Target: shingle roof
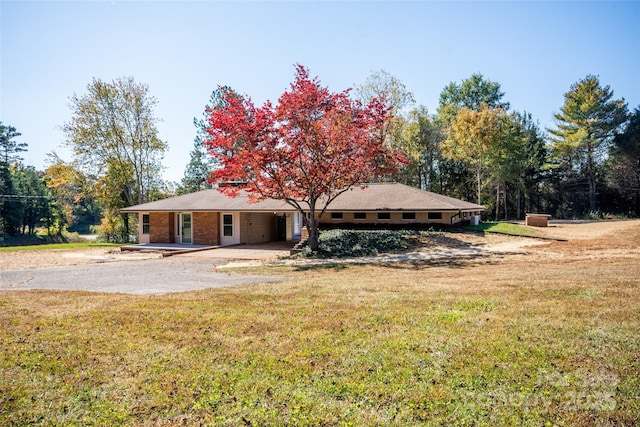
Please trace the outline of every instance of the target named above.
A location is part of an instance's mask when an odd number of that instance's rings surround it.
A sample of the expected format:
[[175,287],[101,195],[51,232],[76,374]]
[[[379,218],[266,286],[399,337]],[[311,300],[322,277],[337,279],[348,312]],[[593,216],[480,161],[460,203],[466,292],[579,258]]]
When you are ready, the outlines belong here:
[[[397,183],[377,183],[368,185],[363,189],[358,187],[350,190],[337,197],[329,206],[328,211],[368,211],[372,210],[385,211],[454,211],[463,210],[472,211],[485,210],[483,206],[411,187]],[[267,200],[255,203],[249,203],[246,194],[240,192],[237,197],[233,198],[224,195],[217,190],[209,189],[194,193],[169,198],[122,209],[123,212],[158,211],[291,211],[295,210],[283,201]]]
[[402,210],[407,211],[418,211],[485,210],[484,206],[441,195],[436,193],[425,191],[398,183],[379,183],[377,184],[369,184],[365,189],[355,188],[344,193],[331,203],[328,210],[337,211],[377,210],[384,211]]
[[215,189],[208,189],[197,192],[173,197],[153,202],[142,204],[121,209],[124,212],[157,211],[293,211],[294,208],[282,201],[272,200],[268,199],[257,203],[249,203],[245,193],[240,192],[237,197],[230,197],[226,196]]

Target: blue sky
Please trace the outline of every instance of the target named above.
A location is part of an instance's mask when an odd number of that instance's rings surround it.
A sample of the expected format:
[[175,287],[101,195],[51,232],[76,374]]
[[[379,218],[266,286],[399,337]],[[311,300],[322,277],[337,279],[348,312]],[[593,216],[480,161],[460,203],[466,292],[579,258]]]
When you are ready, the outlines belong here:
[[625,97],[631,109],[640,105],[640,2],[547,2],[325,1],[271,2],[171,1],[0,1],[0,120],[23,133],[18,141],[30,144],[24,162],[43,170],[47,152],[55,151],[68,161],[71,153],[63,147],[62,125],[70,119],[69,96],[83,94],[94,77],[107,82],[126,75],[149,85],[150,92],[158,101],[156,113],[160,138],[168,142],[170,148],[164,160],[166,180],[180,181],[196,136],[192,118],[200,117],[212,91],[219,85],[228,85],[261,104],[268,99],[275,102],[293,79],[295,62],[303,64],[334,92],[362,84],[371,72],[383,69],[400,79],[414,95],[417,102],[435,113],[440,92],[449,82],[460,82],[477,72],[500,84],[513,110],[530,112],[543,128],[553,126],[553,113],[558,111],[571,84],[590,74],[599,75],[602,85],[610,85],[616,98]]

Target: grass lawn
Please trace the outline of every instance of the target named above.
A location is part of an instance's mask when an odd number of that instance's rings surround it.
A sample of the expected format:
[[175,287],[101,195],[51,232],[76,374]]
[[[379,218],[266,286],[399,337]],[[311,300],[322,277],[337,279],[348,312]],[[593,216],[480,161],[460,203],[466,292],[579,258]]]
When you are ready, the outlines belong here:
[[540,233],[530,227],[504,222],[484,222],[478,225],[465,227],[469,230],[503,234],[516,236],[529,237],[540,237]]
[[578,426],[633,426],[640,422],[640,256],[628,256],[640,246],[640,230],[586,248],[559,242],[526,256],[495,257],[428,266],[343,266],[332,268],[298,269],[294,267],[260,268],[286,278],[283,282],[160,296],[144,296],[59,292],[0,292],[0,425],[141,425],[145,426],[200,425],[371,426],[375,425]]

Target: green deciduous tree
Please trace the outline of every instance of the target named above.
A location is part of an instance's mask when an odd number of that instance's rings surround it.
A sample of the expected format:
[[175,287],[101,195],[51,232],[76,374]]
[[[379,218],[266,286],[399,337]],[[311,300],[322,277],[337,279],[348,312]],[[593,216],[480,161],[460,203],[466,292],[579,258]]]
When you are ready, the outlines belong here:
[[493,161],[503,135],[502,124],[506,115],[503,109],[497,108],[492,108],[485,103],[478,112],[463,106],[451,121],[447,129],[447,136],[441,147],[444,155],[456,161],[462,162],[467,165],[473,170],[476,181],[476,189],[477,203],[482,205],[482,191],[486,175],[486,170]]
[[47,224],[50,234],[61,234],[64,229],[86,233],[91,232],[91,226],[98,224],[102,213],[102,209],[95,199],[95,187],[80,169],[64,161],[55,153],[48,153],[48,160],[49,165],[44,172],[44,182],[51,193],[55,203],[54,216]]
[[[154,108],[158,101],[149,94],[148,85],[135,83],[134,78],[120,78],[110,83],[95,79],[87,86],[87,93],[81,96],[74,94],[71,98],[72,119],[63,128],[67,139],[67,143],[72,149],[77,162],[86,173],[98,177],[102,190],[100,194],[105,207],[105,215],[112,216],[112,223],[119,214],[120,208],[151,201],[161,193],[162,184],[161,173],[162,169],[161,160],[167,148],[167,144],[158,138]],[[127,239],[129,234],[128,216],[122,215],[124,233]]]
[[499,108],[505,110],[509,110],[509,103],[502,100],[504,94],[501,90],[500,84],[486,79],[481,73],[474,73],[472,76],[464,80],[459,84],[452,82],[447,85],[440,94],[439,105],[437,113],[438,120],[445,125],[449,123],[457,114],[459,110],[463,108],[478,111],[485,105],[491,108]]
[[568,92],[564,94],[564,104],[561,108],[559,113],[555,114],[556,128],[547,130],[551,133],[552,152],[557,161],[567,164],[569,168],[573,169],[587,181],[589,209],[594,212],[597,208],[597,190],[596,185],[601,166],[605,160],[608,149],[616,133],[625,120],[627,108],[623,99],[613,99],[613,92],[609,86],[601,86],[598,76],[588,75],[583,79],[573,84]]
[[19,199],[13,208],[17,210],[19,220],[20,234],[34,235],[36,231],[36,227],[42,223],[45,222],[50,213],[49,201],[50,197],[41,174],[36,171],[34,167],[30,166],[25,166],[19,163],[16,163],[11,166],[14,185],[19,197]]
[[[524,216],[523,208],[531,210],[531,198],[537,191],[538,186],[542,178],[542,168],[546,161],[545,140],[537,124],[533,120],[530,114],[514,112],[506,115],[500,123],[501,135],[493,152],[490,167],[490,172],[496,188],[495,211],[495,216],[498,220],[502,208],[506,219],[509,215],[509,206],[516,219]],[[512,197],[514,202],[509,203]]]
[[406,124],[403,128],[399,145],[404,153],[411,161],[401,172],[400,177],[406,184],[413,185],[427,191],[432,191],[443,161],[439,145],[444,136],[440,127],[429,114],[426,107],[420,106],[407,114]]
[[[479,112],[483,108],[508,110],[510,104],[502,100],[504,94],[501,89],[500,84],[487,79],[481,73],[476,73],[459,83],[451,82],[440,93],[438,110],[434,120],[441,127],[445,139],[449,139],[448,148],[449,153],[453,147],[453,139],[447,134],[451,129],[451,123],[456,117],[460,110],[471,111]],[[474,168],[468,161],[459,160],[459,157],[447,155],[439,165],[439,174],[438,178],[440,191],[446,191],[448,195],[465,199],[472,198],[474,192],[477,199],[482,186],[478,186],[479,158]],[[484,171],[488,165],[484,164],[481,175],[486,175]],[[463,124],[458,123],[458,129]]]

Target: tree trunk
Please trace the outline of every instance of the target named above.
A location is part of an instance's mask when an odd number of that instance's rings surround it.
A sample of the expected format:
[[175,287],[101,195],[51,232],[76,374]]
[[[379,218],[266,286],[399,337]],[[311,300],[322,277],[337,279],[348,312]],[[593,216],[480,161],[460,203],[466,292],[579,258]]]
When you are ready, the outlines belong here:
[[123,236],[124,240],[125,243],[129,242],[130,231],[129,220],[129,215],[125,212],[122,216],[124,227],[125,236]]
[[477,176],[477,204],[481,206],[481,181],[482,169],[481,164],[478,164],[476,172]]
[[307,230],[309,234],[308,241],[308,246],[313,252],[317,252],[319,248],[319,218],[316,218],[315,202],[309,202],[309,214],[306,221]]
[[495,221],[498,221],[499,217],[500,199],[500,184],[498,184],[496,188],[496,200],[495,217]]
[[309,234],[308,243],[309,248],[314,252],[317,252],[319,248],[319,230],[317,222],[315,220],[308,223],[307,228]]
[[504,220],[506,221],[508,218],[508,213],[507,194],[507,185],[505,185],[505,188],[503,193],[504,199],[503,197],[504,215]]
[[586,171],[588,183],[588,188],[589,206],[590,212],[595,212],[597,207],[596,190],[596,181],[593,154],[593,149],[589,143],[587,150],[587,171]]

